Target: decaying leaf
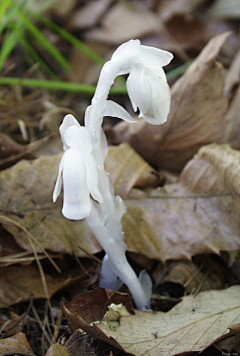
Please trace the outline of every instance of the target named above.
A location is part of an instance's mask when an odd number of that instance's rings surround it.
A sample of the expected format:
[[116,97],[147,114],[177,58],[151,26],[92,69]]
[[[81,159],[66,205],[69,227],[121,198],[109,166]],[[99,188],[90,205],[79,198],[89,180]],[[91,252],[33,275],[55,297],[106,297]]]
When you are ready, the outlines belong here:
[[123,198],[127,198],[129,194],[133,187],[144,188],[153,186],[157,184],[159,180],[159,174],[133,150],[130,145],[125,143],[118,146],[113,146],[109,147],[109,153],[105,162],[105,167],[107,172],[109,172],[114,182],[116,193]]
[[240,286],[234,286],[225,290],[201,292],[196,298],[189,296],[183,298],[183,301],[167,313],[160,312],[154,313],[139,311],[134,315],[121,318],[119,326],[113,332],[105,323],[95,324],[95,328],[100,329],[109,337],[114,338],[122,347],[125,351],[133,353],[136,356],[144,355],[149,356],[157,356],[176,355],[184,352],[197,351],[202,351],[217,338],[226,333],[231,324],[235,324],[240,322],[240,305],[239,300]]
[[192,261],[171,261],[164,266],[160,263],[155,269],[152,275],[155,282],[155,287],[161,284],[168,283],[168,282],[182,285],[188,294],[194,294],[200,291],[215,289],[219,289],[223,287],[226,281],[225,272],[224,274],[225,269],[220,264],[215,261],[211,260],[209,256],[205,257],[201,256],[198,257],[202,263],[197,264]]
[[240,148],[240,86],[239,86],[234,95],[233,99],[229,108],[226,117],[227,122],[228,120],[228,125],[226,133],[226,141],[235,149],[239,150]]
[[68,24],[69,29],[79,29],[86,28],[94,26],[98,22],[99,18],[107,9],[110,4],[111,4],[112,0],[102,0],[98,1],[91,1],[86,3],[85,6],[80,7],[73,15],[70,20]]
[[71,355],[67,349],[64,345],[60,345],[59,343],[56,343],[52,345],[48,350],[45,356],[71,356]]
[[26,338],[25,334],[24,334],[20,332],[11,337],[1,340],[0,341],[0,356],[12,355],[31,356],[35,356]]
[[128,211],[123,218],[123,228],[129,251],[143,254],[150,258],[165,261],[169,259],[190,259],[193,255],[205,253],[218,253],[222,251],[240,251],[240,218],[239,214],[240,208],[240,172],[239,168],[240,160],[240,152],[232,149],[227,145],[220,145],[212,144],[202,148],[192,161],[188,163],[181,175],[178,183],[166,186],[160,189],[153,190],[150,197],[132,200],[127,200]]
[[0,325],[1,335],[4,335],[4,337],[8,337],[22,331],[24,327],[27,323],[27,318],[28,320],[27,314],[24,314],[20,316],[15,313],[10,309],[5,308],[1,310],[0,311]]
[[115,137],[114,143],[128,141],[138,153],[154,166],[173,171],[180,171],[192,156],[204,145],[213,142],[219,143],[223,141],[226,125],[224,115],[226,111],[228,100],[223,94],[225,75],[222,65],[216,61],[216,57],[230,33],[224,33],[212,39],[182,77],[176,82],[172,88],[172,100],[170,113],[167,122],[160,126],[153,126],[140,120],[137,124],[131,125],[122,122],[116,125],[113,129],[113,134]]
[[102,320],[104,316],[108,309],[108,306],[113,303],[116,304],[123,304],[130,315],[134,313],[129,295],[122,293],[109,290],[101,288],[98,288],[82,295],[77,296],[63,308],[65,310],[67,319],[72,332],[79,328],[85,329],[78,322],[77,316],[83,318],[84,322],[89,324],[95,321]]
[[[32,266],[22,266],[16,265],[14,266],[9,266],[6,268],[0,268],[0,278],[1,282],[0,295],[0,307],[7,307],[14,304],[28,300],[32,294],[35,298],[46,298],[46,294],[43,287],[41,279],[40,274],[37,267]],[[69,280],[64,277],[54,278],[49,275],[45,275],[49,296],[53,295],[54,293],[68,284],[70,280]]]
[[[91,31],[86,34],[86,39],[90,40],[99,41],[112,44],[117,45],[132,38],[138,38],[144,35],[153,33],[157,33],[161,29],[161,25],[157,16],[153,13],[149,11],[144,8],[142,8],[122,2],[117,2],[108,12],[105,16],[102,22],[102,28],[98,28]],[[129,7],[133,6],[133,8]]]

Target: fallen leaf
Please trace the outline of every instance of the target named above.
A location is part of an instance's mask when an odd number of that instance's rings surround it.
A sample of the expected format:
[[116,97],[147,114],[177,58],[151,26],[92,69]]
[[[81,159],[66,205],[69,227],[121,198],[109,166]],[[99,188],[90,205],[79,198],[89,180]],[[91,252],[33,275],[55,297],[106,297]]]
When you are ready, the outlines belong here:
[[109,147],[109,153],[106,159],[105,163],[105,167],[106,171],[110,173],[112,179],[113,179],[115,187],[115,192],[123,198],[127,198],[129,194],[133,187],[144,188],[154,186],[159,182],[159,175],[156,171],[133,150],[130,145],[125,143],[118,146],[113,146]]
[[[34,295],[34,298],[46,298],[46,294],[43,287],[41,279],[40,274],[37,267],[32,266],[25,266],[16,265],[0,268],[0,278],[1,282],[0,295],[0,307],[7,307],[13,304],[29,300],[30,295]],[[60,277],[54,278],[49,275],[45,274],[45,277],[48,289],[49,296],[53,295],[57,291],[61,288],[65,287],[69,283],[70,279],[66,279],[65,277]]]
[[20,316],[16,314],[10,309],[5,308],[1,310],[0,311],[0,325],[1,335],[4,335],[5,338],[13,335],[17,333],[22,331],[24,327],[27,323],[28,318],[26,314],[24,314]]
[[0,340],[0,356],[12,355],[21,356],[35,356],[26,338],[25,334],[20,332],[11,337],[4,339]]
[[114,338],[122,347],[127,352],[132,352],[135,356],[146,355],[157,356],[176,355],[185,352],[202,351],[216,339],[226,333],[232,323],[236,324],[240,322],[240,305],[239,300],[240,286],[234,286],[225,290],[201,292],[196,298],[189,296],[183,298],[182,302],[167,313],[160,312],[152,313],[140,311],[136,310],[135,315],[120,318],[120,325],[112,331],[105,323],[95,324],[95,328],[99,329],[109,337]]
[[153,271],[152,277],[155,281],[155,289],[159,284],[172,283],[179,284],[183,286],[185,291],[189,294],[193,294],[202,291],[222,288],[226,284],[225,268],[215,261],[211,260],[209,256],[205,257],[201,256],[200,259],[202,263],[197,264],[192,261],[176,261],[167,263],[164,267],[161,265]]
[[79,329],[77,329],[66,342],[66,346],[71,353],[71,356],[87,355],[96,356],[102,355],[113,356],[134,356],[131,354],[125,354],[127,353],[121,351],[113,346],[109,344],[99,340],[97,340],[86,334],[81,333]]
[[91,1],[86,3],[85,6],[80,7],[77,11],[73,14],[68,23],[68,29],[73,30],[87,28],[94,26],[95,26],[99,19],[101,14],[102,16],[109,6],[111,4],[112,0],[100,0],[98,1]]
[[235,355],[239,354],[240,350],[240,322],[239,324],[235,324],[230,327],[228,333],[222,336],[216,340],[213,344],[218,350],[223,350],[225,354],[226,352],[228,353],[232,352],[233,356],[235,353]]
[[169,1],[165,1],[160,3],[158,8],[158,12],[162,19],[167,20],[176,15],[186,15],[186,16],[190,14],[198,8],[205,0],[191,0],[193,1],[185,0],[173,0]]
[[239,213],[240,209],[240,179],[239,174],[240,152],[232,149],[227,145],[212,144],[202,148],[196,156],[187,165],[180,176],[178,183],[164,186],[163,188],[152,190],[150,196],[143,197],[126,201],[128,210],[123,219],[123,228],[128,249],[133,252],[143,254],[149,258],[160,260],[164,262],[169,259],[177,260],[182,259],[189,259],[196,254],[213,253],[218,254],[222,251],[239,251],[240,247]]
[[60,343],[56,343],[54,344],[50,347],[45,355],[46,356],[70,356],[73,354],[70,354],[66,347],[63,345],[58,344]]
[[228,126],[226,132],[225,140],[230,144],[232,148],[239,150],[240,148],[240,86],[239,86],[234,95],[226,116],[226,119],[228,123]]
[[122,293],[102,288],[98,288],[87,293],[77,296],[63,308],[65,311],[67,320],[72,332],[81,327],[78,323],[78,320],[76,319],[76,315],[81,317],[85,322],[89,324],[95,321],[101,320],[104,316],[108,309],[108,306],[113,303],[116,304],[120,304],[122,303],[130,314],[134,314],[134,313],[129,295]]
[[155,126],[148,124],[141,120],[136,123],[131,125],[122,122],[113,128],[114,143],[119,143],[125,141],[129,142],[134,149],[151,164],[155,167],[172,171],[180,171],[184,166],[203,145],[213,142],[219,143],[223,141],[225,133],[226,123],[224,116],[228,103],[228,98],[223,96],[225,73],[221,64],[216,61],[216,57],[230,33],[224,33],[212,39],[182,77],[176,82],[172,88],[172,100],[170,112],[167,122],[160,126]]
[[155,33],[159,33],[161,26],[159,19],[156,15],[145,8],[138,7],[133,4],[128,4],[124,2],[117,2],[107,13],[103,19],[101,24],[101,28],[94,29],[86,34],[85,38],[88,40],[100,41],[106,43],[117,45],[132,38],[138,38],[144,35]]
[[240,49],[235,56],[228,70],[226,75],[225,90],[226,95],[230,95],[234,88],[234,87],[238,85],[240,81],[239,75],[240,69]]

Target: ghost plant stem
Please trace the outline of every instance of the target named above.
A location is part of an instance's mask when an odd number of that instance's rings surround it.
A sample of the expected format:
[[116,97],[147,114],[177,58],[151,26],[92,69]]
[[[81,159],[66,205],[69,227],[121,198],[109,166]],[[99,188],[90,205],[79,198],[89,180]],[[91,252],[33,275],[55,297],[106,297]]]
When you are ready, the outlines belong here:
[[150,302],[152,283],[148,274],[143,271],[138,278],[126,259],[126,246],[122,229],[121,219],[126,211],[125,205],[119,196],[115,196],[114,187],[109,175],[105,172],[104,163],[107,153],[107,142],[102,128],[103,116],[110,116],[118,117],[133,124],[135,121],[125,109],[114,102],[107,100],[110,89],[116,77],[121,74],[129,74],[127,82],[127,89],[134,110],[139,109],[141,117],[151,124],[159,124],[166,121],[170,105],[170,91],[166,81],[166,77],[162,67],[170,62],[173,56],[169,52],[150,47],[142,46],[139,40],[132,40],[118,47],[111,59],[103,66],[93,99],[85,114],[85,127],[81,127],[75,118],[71,115],[67,115],[64,119],[60,129],[65,152],[60,163],[58,177],[54,191],[53,200],[57,199],[61,189],[62,179],[64,184],[63,213],[65,217],[76,220],[86,218],[87,223],[106,253],[102,264],[100,286],[113,289],[119,287],[119,280],[127,285],[138,308],[147,310],[150,306]]

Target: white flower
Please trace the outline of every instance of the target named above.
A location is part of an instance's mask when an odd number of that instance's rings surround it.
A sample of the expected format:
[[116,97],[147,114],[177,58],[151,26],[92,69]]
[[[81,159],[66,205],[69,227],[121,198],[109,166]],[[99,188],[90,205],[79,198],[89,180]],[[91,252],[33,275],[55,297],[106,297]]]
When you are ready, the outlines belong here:
[[139,40],[130,40],[119,47],[114,53],[110,62],[114,67],[119,66],[118,70],[118,74],[123,74],[130,73],[127,82],[127,89],[134,111],[136,111],[138,107],[140,112],[139,117],[143,117],[148,122],[152,124],[161,124],[166,121],[170,108],[170,89],[167,83],[166,76],[162,68],[172,60],[173,56],[170,52],[155,48],[141,45]]
[[102,196],[98,189],[98,172],[97,165],[91,153],[92,151],[92,146],[91,139],[88,132],[84,126],[83,128],[71,114],[66,115],[60,128],[61,135],[65,152],[60,163],[58,176],[53,195],[53,201],[55,202],[61,191],[62,181],[64,186],[63,203],[62,213],[66,218],[75,220],[82,219],[90,215],[91,207],[91,199],[90,195],[98,202],[102,202]]

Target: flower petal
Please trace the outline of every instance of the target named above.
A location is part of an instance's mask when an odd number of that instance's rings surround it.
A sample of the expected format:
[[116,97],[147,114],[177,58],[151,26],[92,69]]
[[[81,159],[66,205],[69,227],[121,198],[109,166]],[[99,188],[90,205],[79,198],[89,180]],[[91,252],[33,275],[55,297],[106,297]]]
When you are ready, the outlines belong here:
[[[135,57],[137,57],[139,53],[140,47],[140,42],[138,39],[134,40],[132,39],[127,42],[124,43],[117,48],[113,54],[111,58],[111,61],[115,61],[124,62],[124,59],[126,59],[129,63],[134,61]],[[127,64],[125,63],[124,63],[125,65]]]
[[167,83],[165,78],[165,74],[161,67],[157,70],[147,70],[152,87],[152,92],[153,92],[151,104],[147,112],[141,112],[140,117],[144,117],[145,120],[149,123],[156,125],[166,122],[170,107],[171,98],[170,89]]
[[64,164],[64,155],[63,155],[60,162],[59,166],[59,170],[57,180],[55,184],[55,186],[53,194],[53,202],[57,202],[56,201],[61,191],[62,183],[62,172]]
[[133,70],[131,71],[126,84],[128,92],[129,97],[133,107],[133,110],[136,111],[138,106],[141,112],[146,112],[149,106],[151,101],[152,93],[151,85],[145,72],[145,67],[139,64],[134,66]]
[[132,123],[136,122],[128,112],[120,105],[113,101],[109,100],[107,100],[105,105],[104,116],[117,117],[122,119],[126,121],[127,122]]
[[77,220],[82,219],[90,215],[91,207],[90,194],[86,182],[86,172],[85,163],[81,153],[79,150],[74,149],[70,149],[65,152],[64,156],[63,179],[64,190],[63,201],[63,207],[62,212],[65,217],[69,219]]
[[74,125],[67,128],[63,134],[65,144],[70,148],[73,148],[81,150],[87,152],[91,152],[92,150],[92,144],[90,136],[86,128],[82,126],[78,126]]
[[67,129],[71,126],[80,127],[80,125],[76,119],[72,114],[67,114],[64,118],[62,124],[61,124],[59,129],[61,136],[61,137],[63,144],[63,148],[65,151],[68,147],[65,142],[64,138],[64,134]]
[[139,56],[137,60],[137,63],[141,63],[143,65],[148,68],[155,68],[162,67],[168,65],[173,58],[173,56],[170,52],[152,47],[148,46],[141,45],[140,48],[140,52]]
[[86,173],[86,183],[89,191],[93,198],[94,199],[102,204],[103,200],[102,196],[99,191],[98,186],[98,180],[99,178],[97,166],[96,162],[93,157],[90,153],[85,153],[84,152],[83,157],[85,163]]

